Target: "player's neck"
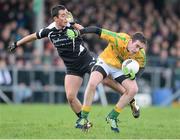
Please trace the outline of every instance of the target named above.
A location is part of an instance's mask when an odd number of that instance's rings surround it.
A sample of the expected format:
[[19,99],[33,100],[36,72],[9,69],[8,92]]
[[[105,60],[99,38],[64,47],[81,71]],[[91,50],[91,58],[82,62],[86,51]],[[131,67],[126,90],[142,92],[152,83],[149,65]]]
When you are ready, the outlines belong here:
[[58,29],[63,29],[64,27],[59,25],[56,23],[55,22],[55,27]]

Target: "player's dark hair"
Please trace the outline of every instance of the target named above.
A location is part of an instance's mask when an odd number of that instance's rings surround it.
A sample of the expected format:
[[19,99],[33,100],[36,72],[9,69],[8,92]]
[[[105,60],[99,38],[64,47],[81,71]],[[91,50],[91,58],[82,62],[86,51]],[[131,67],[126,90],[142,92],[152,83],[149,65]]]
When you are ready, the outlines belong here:
[[140,32],[136,32],[136,33],[132,35],[132,40],[133,42],[137,40],[138,40],[146,45],[147,45],[147,40],[144,35],[144,34]]
[[62,5],[56,5],[58,6],[54,6],[51,10],[51,16],[53,17],[58,16],[59,12],[59,10],[65,10],[66,8]]

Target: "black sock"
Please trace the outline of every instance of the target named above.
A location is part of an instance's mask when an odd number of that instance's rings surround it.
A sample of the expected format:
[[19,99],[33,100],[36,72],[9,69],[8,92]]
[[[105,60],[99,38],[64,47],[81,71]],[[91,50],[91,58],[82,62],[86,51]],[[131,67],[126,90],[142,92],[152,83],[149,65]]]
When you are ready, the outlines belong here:
[[78,113],[76,113],[77,117],[80,118],[81,118],[81,111]]
[[134,97],[130,102],[130,104],[134,102],[135,101]]

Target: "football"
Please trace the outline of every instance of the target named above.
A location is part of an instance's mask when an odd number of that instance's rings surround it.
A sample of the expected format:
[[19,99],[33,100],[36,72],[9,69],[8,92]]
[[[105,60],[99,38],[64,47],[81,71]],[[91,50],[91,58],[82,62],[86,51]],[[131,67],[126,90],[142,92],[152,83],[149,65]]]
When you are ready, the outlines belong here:
[[127,60],[123,61],[122,65],[122,69],[126,68],[125,67],[130,71],[131,70],[136,74],[139,70],[139,64],[136,60],[132,59],[125,59]]

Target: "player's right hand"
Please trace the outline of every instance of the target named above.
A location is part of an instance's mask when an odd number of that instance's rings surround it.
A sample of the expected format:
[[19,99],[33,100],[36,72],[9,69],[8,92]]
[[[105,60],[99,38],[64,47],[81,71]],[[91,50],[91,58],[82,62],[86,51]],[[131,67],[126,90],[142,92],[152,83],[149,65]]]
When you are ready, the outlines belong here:
[[136,79],[135,78],[135,72],[134,74],[133,70],[128,70],[127,66],[126,68],[125,66],[122,70],[125,76],[126,75],[127,76],[132,80]]
[[13,52],[17,47],[17,46],[16,42],[13,42],[12,44],[8,46],[8,52]]
[[67,29],[66,35],[67,33],[68,38],[72,39],[76,38],[79,34],[79,32],[77,30]]

